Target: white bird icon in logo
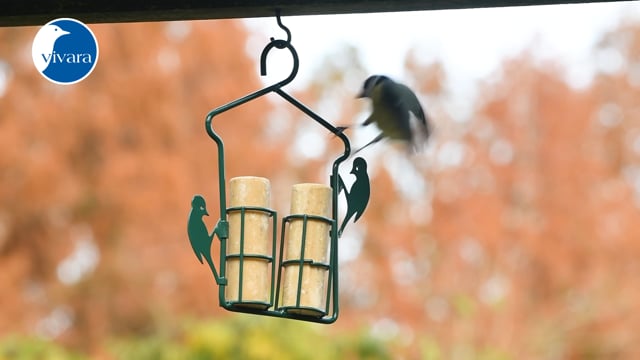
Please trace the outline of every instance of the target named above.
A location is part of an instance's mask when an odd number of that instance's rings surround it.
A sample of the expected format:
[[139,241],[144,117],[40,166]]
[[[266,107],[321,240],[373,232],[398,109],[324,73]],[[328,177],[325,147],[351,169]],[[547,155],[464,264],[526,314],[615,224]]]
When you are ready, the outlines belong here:
[[33,61],[38,71],[43,72],[48,66],[51,61],[55,42],[62,36],[70,34],[71,33],[62,29],[56,25],[48,25],[41,28],[35,38],[32,47],[32,55]]

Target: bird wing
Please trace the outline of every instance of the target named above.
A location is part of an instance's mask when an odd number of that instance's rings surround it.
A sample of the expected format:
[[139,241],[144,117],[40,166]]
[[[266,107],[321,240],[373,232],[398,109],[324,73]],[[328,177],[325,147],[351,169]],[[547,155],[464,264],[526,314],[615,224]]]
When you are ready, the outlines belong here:
[[400,94],[400,100],[404,101],[404,106],[410,111],[416,115],[422,122],[426,122],[426,118],[424,112],[416,95],[410,88],[403,84],[395,83],[396,87],[396,91]]
[[405,110],[409,115],[409,124],[411,131],[411,142],[414,151],[419,151],[429,138],[432,132],[430,120],[423,110],[419,100],[413,91],[408,87],[402,84],[397,84],[397,92],[400,94],[400,98],[403,102],[403,106]]
[[409,112],[407,107],[401,97],[401,93],[396,90],[397,84],[389,80],[380,87],[379,100],[380,106],[374,108],[374,112],[370,117],[376,117],[376,122],[378,126],[388,138],[394,139],[411,140],[411,130],[409,120]]

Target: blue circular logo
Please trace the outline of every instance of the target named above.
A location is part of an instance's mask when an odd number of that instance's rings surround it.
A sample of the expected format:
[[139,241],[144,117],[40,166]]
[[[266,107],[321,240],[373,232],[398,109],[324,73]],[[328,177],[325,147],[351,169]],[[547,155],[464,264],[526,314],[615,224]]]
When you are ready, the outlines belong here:
[[32,47],[32,57],[35,67],[45,78],[54,83],[64,85],[77,83],[87,77],[96,66],[98,58],[98,46],[97,41],[93,33],[83,22],[70,18],[58,18],[44,25],[35,36]]

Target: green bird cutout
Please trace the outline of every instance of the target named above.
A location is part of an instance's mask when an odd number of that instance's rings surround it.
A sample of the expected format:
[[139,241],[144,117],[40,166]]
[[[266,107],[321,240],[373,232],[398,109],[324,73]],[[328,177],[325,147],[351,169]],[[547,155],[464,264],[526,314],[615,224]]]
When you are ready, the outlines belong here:
[[218,275],[211,256],[211,246],[215,231],[215,230],[209,235],[206,225],[203,220],[203,216],[208,216],[205,200],[201,195],[195,195],[191,203],[192,207],[188,219],[188,236],[193,249],[199,261],[204,265],[203,258],[207,261],[213,273],[216,280],[218,280]]
[[367,163],[362,157],[358,157],[353,161],[351,173],[357,178],[348,191],[341,177],[339,177],[339,192],[344,191],[347,202],[347,212],[338,233],[340,237],[346,225],[354,215],[355,216],[354,223],[360,218],[367,206],[370,196],[370,183],[367,171]]

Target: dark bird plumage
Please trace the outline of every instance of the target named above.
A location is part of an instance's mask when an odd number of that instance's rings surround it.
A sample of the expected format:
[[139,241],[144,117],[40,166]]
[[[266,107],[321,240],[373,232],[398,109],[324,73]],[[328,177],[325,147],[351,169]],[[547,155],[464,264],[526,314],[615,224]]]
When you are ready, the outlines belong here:
[[346,225],[353,216],[355,215],[354,223],[358,220],[365,210],[369,200],[370,194],[370,184],[367,169],[366,161],[362,157],[357,157],[353,162],[352,169],[350,173],[355,175],[356,179],[348,192],[341,177],[339,179],[339,183],[340,191],[344,190],[347,202],[347,212],[339,231],[339,235],[341,235]]
[[[371,145],[385,138],[401,141],[411,145],[414,149],[427,140],[431,132],[431,126],[415,93],[405,85],[394,81],[387,76],[379,75],[373,75],[366,79],[361,90],[356,98],[370,98],[372,102],[372,112],[361,126],[366,126],[374,122],[382,132],[370,142],[354,152],[354,154]],[[342,126],[341,130],[347,128]]]
[[215,231],[209,235],[209,233],[202,217],[209,215],[206,208],[206,204],[204,198],[199,195],[195,195],[191,203],[192,207],[188,219],[188,236],[193,249],[199,261],[204,264],[203,258],[206,260],[212,271],[216,279],[219,279],[211,255],[211,246]]

